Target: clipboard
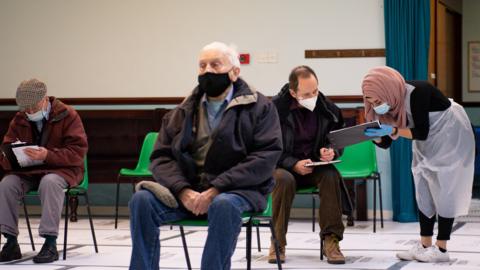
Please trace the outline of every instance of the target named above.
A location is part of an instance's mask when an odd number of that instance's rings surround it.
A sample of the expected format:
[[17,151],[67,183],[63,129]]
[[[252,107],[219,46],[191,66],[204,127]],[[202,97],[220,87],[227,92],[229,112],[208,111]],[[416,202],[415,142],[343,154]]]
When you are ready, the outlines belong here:
[[320,166],[324,165],[333,164],[341,162],[341,160],[333,160],[331,161],[322,161],[307,163],[303,166],[308,167]]
[[14,142],[6,145],[2,145],[2,149],[10,163],[10,164],[14,170],[18,170],[29,167],[34,166],[42,165],[44,161],[39,161],[35,160],[27,159],[23,156],[23,153],[19,155],[19,151],[23,151],[24,148],[28,147],[32,147],[34,148],[39,146],[31,143],[21,142]]
[[370,122],[354,126],[336,130],[330,132],[327,136],[330,143],[334,149],[341,149],[347,146],[374,139],[380,137],[374,137],[366,136],[364,133],[367,128],[380,128],[380,123],[377,119],[377,121]]

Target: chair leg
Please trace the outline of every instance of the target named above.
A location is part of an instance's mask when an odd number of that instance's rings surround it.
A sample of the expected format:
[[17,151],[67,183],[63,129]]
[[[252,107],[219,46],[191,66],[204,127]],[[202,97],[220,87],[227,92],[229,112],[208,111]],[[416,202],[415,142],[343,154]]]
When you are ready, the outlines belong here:
[[315,223],[316,215],[315,211],[316,209],[315,198],[315,194],[312,194],[312,232],[315,232]]
[[260,235],[259,224],[257,224],[256,227],[257,238],[257,242],[258,252],[261,252],[261,246]]
[[180,230],[182,241],[183,246],[186,260],[187,266],[189,270],[191,270],[192,269],[189,256],[188,249],[185,237],[185,235],[184,231],[183,226],[180,226]]
[[354,226],[354,219],[353,215],[349,215],[347,218],[347,226],[352,227]]
[[324,238],[323,240],[322,236],[320,236],[321,240],[320,238],[320,260],[323,261],[323,254]]
[[380,212],[381,228],[384,228],[383,211],[382,193],[381,182],[381,177],[379,173],[377,175],[379,190],[379,196]]
[[35,251],[35,247],[33,239],[32,230],[31,232],[31,227],[29,219],[29,217],[26,206],[25,200],[26,199],[22,198],[23,205],[25,217],[26,219],[27,227],[29,235],[32,248],[33,251]]
[[115,209],[115,224],[114,228],[117,229],[118,223],[118,216],[119,202],[119,198],[120,180],[120,175],[117,176],[116,192]]
[[276,260],[278,269],[281,270],[282,268],[282,264],[280,260],[280,253],[278,241],[275,235],[275,230],[271,218],[269,221],[269,225],[275,250]]
[[85,198],[87,211],[89,219],[90,227],[93,240],[94,244],[95,252],[98,253],[98,248],[95,233],[94,226],[91,213],[88,196],[88,195],[86,192],[83,194]]
[[68,230],[69,212],[69,189],[67,189],[67,191],[65,193],[65,201],[66,199],[65,206],[65,217],[64,236],[64,243],[63,256],[63,260],[66,260],[67,248],[67,234]]
[[251,255],[252,229],[252,222],[251,218],[250,218],[247,224],[246,229],[246,254],[247,266],[247,270],[250,270],[251,268]]
[[374,179],[374,183],[373,200],[373,232],[376,233],[376,209],[377,191],[377,182],[375,178]]

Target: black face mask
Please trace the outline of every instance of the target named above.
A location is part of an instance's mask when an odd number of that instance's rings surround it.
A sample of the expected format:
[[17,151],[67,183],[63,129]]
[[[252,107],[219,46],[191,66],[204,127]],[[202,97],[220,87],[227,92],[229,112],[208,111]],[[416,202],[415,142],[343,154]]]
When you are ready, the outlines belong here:
[[207,72],[207,73],[198,76],[199,87],[210,97],[217,97],[223,93],[231,83],[228,73],[221,73],[219,74]]

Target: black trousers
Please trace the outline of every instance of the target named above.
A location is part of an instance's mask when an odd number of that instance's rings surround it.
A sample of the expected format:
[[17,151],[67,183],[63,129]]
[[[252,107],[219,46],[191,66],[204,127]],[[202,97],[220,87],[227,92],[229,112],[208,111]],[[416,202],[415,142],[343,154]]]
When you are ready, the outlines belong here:
[[[450,240],[450,237],[452,230],[454,218],[445,218],[438,215],[438,231],[437,240]],[[432,218],[429,218],[420,211],[419,210],[420,232],[420,236],[433,236],[433,231],[436,220],[435,214]]]

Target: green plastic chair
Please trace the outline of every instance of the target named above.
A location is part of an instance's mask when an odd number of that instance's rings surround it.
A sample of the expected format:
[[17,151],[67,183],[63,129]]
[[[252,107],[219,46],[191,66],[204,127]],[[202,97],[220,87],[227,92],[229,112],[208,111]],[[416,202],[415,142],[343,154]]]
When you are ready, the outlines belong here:
[[[94,228],[90,207],[87,193],[89,184],[88,172],[87,161],[87,156],[84,159],[84,168],[85,168],[83,180],[78,186],[64,189],[65,195],[65,216],[64,239],[63,256],[63,260],[66,260],[67,248],[68,223],[69,219],[69,197],[74,196],[84,196],[85,198],[86,206],[89,219],[90,227],[94,245],[95,252],[98,253],[98,248]],[[24,196],[23,201],[24,211],[28,230],[32,248],[35,252],[35,246],[32,233]],[[38,190],[26,192],[25,196],[39,196]]]
[[372,141],[367,141],[346,147],[342,156],[339,158],[342,162],[334,164],[344,179],[354,180],[361,179],[365,181],[369,180],[373,180],[374,185],[373,198],[374,199],[373,204],[374,207],[373,212],[374,217],[373,220],[373,232],[376,233],[376,221],[377,187],[377,183],[378,181],[379,194],[380,210],[381,228],[384,228],[383,219],[383,208],[381,184],[381,178],[377,166],[375,147]]
[[312,232],[315,232],[315,228],[316,212],[316,207],[315,200],[319,192],[317,187],[307,187],[309,188],[305,188],[297,189],[296,194],[305,195],[311,195],[312,201]]
[[[263,212],[246,212],[242,214],[243,226],[246,227],[246,235],[247,233],[246,242],[246,248],[247,270],[251,270],[251,260],[252,226],[257,226],[257,240],[259,241],[258,227],[269,227],[271,232],[275,248],[278,269],[282,269],[281,263],[279,257],[279,248],[277,239],[275,238],[275,234],[274,227],[272,221],[272,197],[270,194],[267,199],[267,206]],[[192,269],[189,256],[184,230],[183,226],[208,226],[208,220],[204,219],[185,219],[173,222],[164,225],[178,225],[180,230],[187,266],[189,270]],[[267,224],[264,223],[266,220]]]
[[122,178],[129,178],[133,187],[134,182],[145,179],[152,180],[152,174],[148,167],[150,163],[150,156],[153,150],[154,145],[157,140],[158,136],[158,132],[149,132],[146,136],[143,143],[137,163],[136,167],[133,169],[122,168],[119,172],[117,179],[116,193],[115,212],[115,229],[117,229],[118,223],[119,196],[120,180]]

